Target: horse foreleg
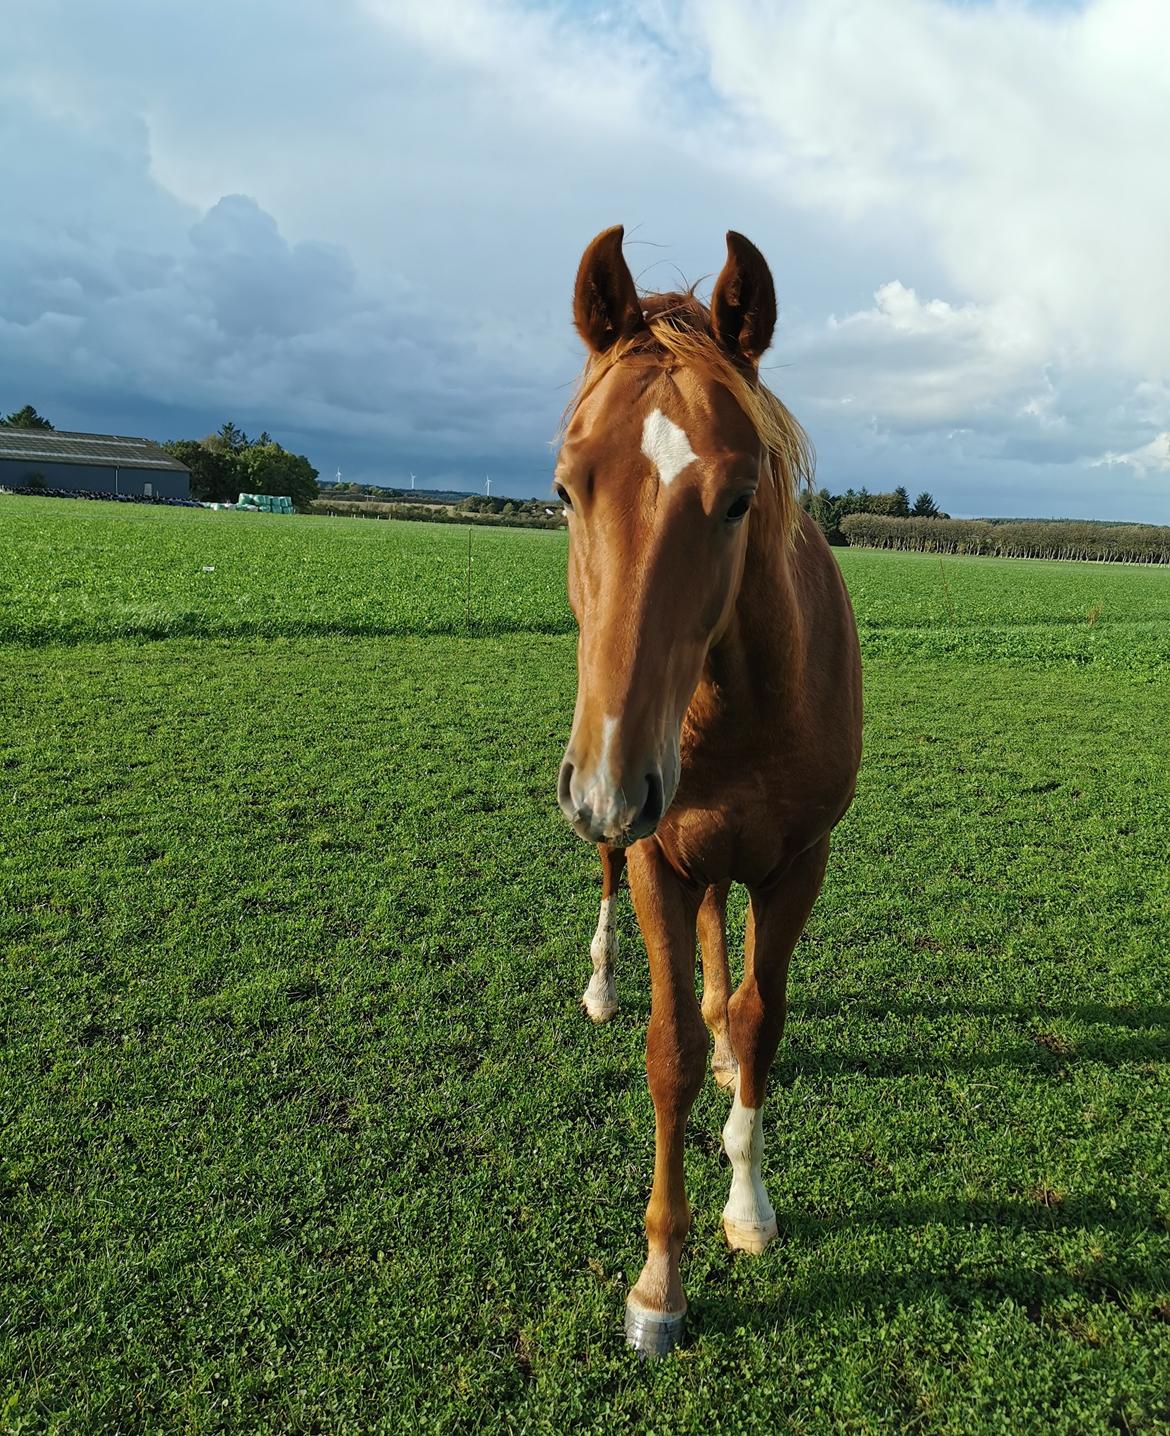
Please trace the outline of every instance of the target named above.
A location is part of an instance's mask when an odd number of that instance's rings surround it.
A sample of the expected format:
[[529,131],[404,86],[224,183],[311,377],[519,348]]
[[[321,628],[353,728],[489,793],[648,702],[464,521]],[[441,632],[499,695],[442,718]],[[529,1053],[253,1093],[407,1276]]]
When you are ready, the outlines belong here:
[[613,848],[601,843],[599,850],[602,866],[602,895],[597,928],[590,947],[592,975],[582,998],[582,1004],[589,1017],[596,1023],[607,1022],[617,1013],[618,1005],[614,971],[618,949],[618,937],[616,916],[617,897],[626,858],[624,849]]
[[695,926],[702,890],[685,885],[663,859],[654,842],[643,842],[631,849],[631,888],[649,959],[652,999],[646,1046],[648,1084],[655,1108],[655,1160],[653,1184],[645,1221],[649,1252],[643,1271],[627,1298],[626,1339],[644,1355],[660,1355],[670,1350],[682,1335],[686,1306],[679,1270],[681,1250],[692,1220],[685,1192],[683,1153],[687,1116],[702,1083],[708,1042],[695,992]]
[[702,1016],[714,1039],[714,1049],[711,1061],[713,1075],[720,1086],[729,1090],[735,1086],[737,1065],[729,1038],[728,1023],[728,1005],[730,990],[725,921],[726,900],[730,887],[730,882],[709,887],[703,900],[698,917],[698,930],[702,956],[703,983]]
[[762,1179],[762,1117],[766,1077],[785,1025],[788,963],[821,887],[830,846],[827,838],[798,857],[775,883],[751,893],[752,917],[746,948],[744,980],[730,1000],[728,1012],[732,1043],[740,1066],[733,1108],[723,1131],[724,1146],[732,1165],[731,1191],[722,1219],[730,1247],[752,1253],[762,1252],[777,1233],[776,1217]]

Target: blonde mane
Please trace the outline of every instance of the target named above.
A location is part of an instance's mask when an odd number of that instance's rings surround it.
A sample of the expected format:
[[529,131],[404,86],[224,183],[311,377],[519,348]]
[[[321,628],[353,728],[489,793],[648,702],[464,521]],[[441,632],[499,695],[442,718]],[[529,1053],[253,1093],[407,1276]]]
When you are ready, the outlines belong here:
[[727,390],[745,413],[767,453],[781,529],[787,541],[792,542],[799,522],[798,492],[802,482],[811,486],[815,463],[814,449],[802,426],[782,402],[759,381],[757,376],[736,364],[720,346],[711,331],[709,310],[692,292],[642,295],[643,312],[648,328],[630,338],[618,340],[605,351],[589,356],[562,420],[562,433],[583,401],[618,363],[635,358],[667,370],[684,367],[695,369]]

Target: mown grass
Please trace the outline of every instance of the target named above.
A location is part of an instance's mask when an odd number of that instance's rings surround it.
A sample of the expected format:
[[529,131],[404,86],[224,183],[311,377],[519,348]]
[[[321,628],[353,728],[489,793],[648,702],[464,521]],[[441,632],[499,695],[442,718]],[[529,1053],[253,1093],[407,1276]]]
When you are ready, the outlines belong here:
[[[729,1175],[717,1141],[727,1099],[709,1083],[695,1108],[687,1167],[696,1225],[685,1260],[692,1342],[670,1361],[639,1367],[621,1343],[621,1301],[640,1264],[653,1132],[641,1052],[649,992],[635,923],[624,911],[620,1017],[596,1030],[578,1012],[597,900],[595,858],[565,830],[551,795],[575,684],[556,534],[476,534],[473,631],[461,633],[466,536],[435,527],[117,510],[13,500],[0,511],[6,577],[0,705],[0,1430],[1164,1431],[1170,1423],[1169,876],[1163,639],[1170,575],[1142,570],[970,560],[938,562],[883,554],[843,553],[867,648],[867,751],[857,803],[839,831],[827,886],[793,966],[792,1015],[768,1103],[765,1169],[783,1237],[761,1260],[731,1257],[718,1226]],[[197,634],[150,642],[90,597],[143,603],[153,573],[158,632],[179,613]]]

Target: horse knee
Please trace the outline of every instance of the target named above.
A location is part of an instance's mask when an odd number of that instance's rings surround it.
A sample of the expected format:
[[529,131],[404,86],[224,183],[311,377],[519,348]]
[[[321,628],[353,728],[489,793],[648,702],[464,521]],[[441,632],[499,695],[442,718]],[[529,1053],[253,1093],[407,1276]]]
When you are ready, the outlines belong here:
[[702,1085],[707,1055],[708,1037],[697,1003],[668,1022],[657,1022],[652,1018],[647,1035],[647,1071],[650,1089],[657,1108],[680,1107],[686,1113]]

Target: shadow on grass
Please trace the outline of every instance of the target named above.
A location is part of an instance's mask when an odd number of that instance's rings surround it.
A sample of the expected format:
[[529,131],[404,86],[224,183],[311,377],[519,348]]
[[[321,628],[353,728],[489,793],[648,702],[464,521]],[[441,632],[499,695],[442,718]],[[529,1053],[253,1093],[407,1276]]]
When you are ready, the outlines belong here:
[[807,999],[790,1003],[789,1014],[813,1017],[848,1016],[879,1018],[887,1016],[937,1018],[952,1016],[969,1017],[1006,1018],[1023,1022],[1033,1022],[1043,1019],[1068,1019],[1130,1028],[1170,1027],[1170,1005],[1161,1004],[1145,1007],[1091,1003],[1055,1004],[1040,1002],[1033,1004],[966,1002],[926,1002],[918,1003]]
[[[1035,1069],[1038,1074],[1058,1074],[1078,1062],[1088,1061],[1107,1066],[1170,1061],[1170,1007],[1163,1005],[1145,1007],[1092,1004],[903,1003],[814,1001],[793,1002],[789,1015],[811,1019],[809,1028],[799,1033],[790,1028],[772,1069],[775,1079],[785,1084],[802,1075],[827,1076],[852,1073],[884,1077],[980,1072],[1007,1066]],[[1017,1040],[976,1052],[949,1049],[937,1034],[932,1037],[932,1050],[914,1053],[851,1050],[838,1044],[832,1051],[812,1051],[802,1046],[802,1040],[815,1033],[816,1018],[841,1017],[869,1021],[890,1017],[933,1021],[951,1018],[1006,1019],[1025,1025]],[[1048,1022],[1090,1024],[1123,1031],[1093,1033],[1070,1038],[1045,1030]]]
[[1160,1288],[1165,1279],[1154,1266],[1128,1260],[1110,1264],[1106,1271],[1082,1276],[1052,1271],[1036,1271],[1004,1266],[994,1271],[934,1270],[840,1272],[796,1282],[777,1300],[754,1301],[716,1292],[706,1294],[691,1306],[689,1333],[691,1339],[718,1335],[732,1338],[746,1329],[760,1336],[807,1314],[840,1311],[892,1312],[901,1308],[924,1308],[942,1303],[953,1312],[989,1311],[1009,1301],[1021,1308],[1031,1322],[1059,1326],[1096,1344],[1087,1331],[1081,1332],[1069,1308],[1107,1302],[1144,1324],[1163,1325],[1168,1321]]
[[[1170,1322],[1165,1289],[1170,1277],[1170,1252],[1142,1257],[1127,1249],[1124,1254],[1103,1256],[1060,1270],[999,1263],[994,1257],[965,1255],[953,1264],[908,1269],[873,1265],[833,1271],[831,1257],[815,1275],[794,1280],[780,1299],[758,1301],[708,1287],[692,1309],[692,1335],[732,1335],[744,1329],[762,1333],[805,1313],[832,1310],[887,1310],[942,1302],[952,1310],[990,1309],[1011,1300],[1035,1322],[1051,1319],[1045,1309],[1108,1301],[1136,1319],[1161,1324]],[[1105,1231],[1122,1233],[1134,1240],[1142,1236],[1167,1237],[1167,1224],[1153,1210],[1089,1195],[1051,1208],[1042,1204],[992,1200],[956,1201],[926,1199],[883,1204],[828,1217],[779,1212],[780,1240],[772,1250],[782,1267],[785,1247],[811,1246],[836,1232],[857,1228],[885,1231],[908,1227],[995,1228],[1008,1237],[1025,1232]],[[751,1260],[728,1255],[729,1262]],[[1053,1265],[1062,1264],[1062,1257],[1053,1255]]]
[[441,637],[490,638],[514,635],[560,636],[577,632],[571,619],[534,617],[530,619],[480,619],[473,615],[469,625],[462,616],[435,620],[388,622],[367,622],[342,616],[332,620],[283,622],[278,618],[229,622],[199,614],[177,614],[158,618],[99,626],[94,628],[39,627],[0,633],[0,646],[38,648],[50,645],[67,647],[115,641],[153,642],[178,639],[247,640],[338,638],[426,638]]
[[[1170,1220],[1159,1214],[1155,1207],[1086,1193],[1047,1205],[1043,1201],[1020,1198],[981,1198],[973,1199],[921,1198],[855,1207],[844,1213],[821,1216],[797,1212],[778,1211],[782,1244],[820,1241],[825,1235],[860,1227],[881,1230],[893,1230],[908,1227],[945,1226],[960,1228],[991,1227],[1010,1232],[1029,1231],[1106,1230],[1130,1233],[1147,1232],[1170,1236]],[[1170,1277],[1170,1252],[1165,1276]]]

